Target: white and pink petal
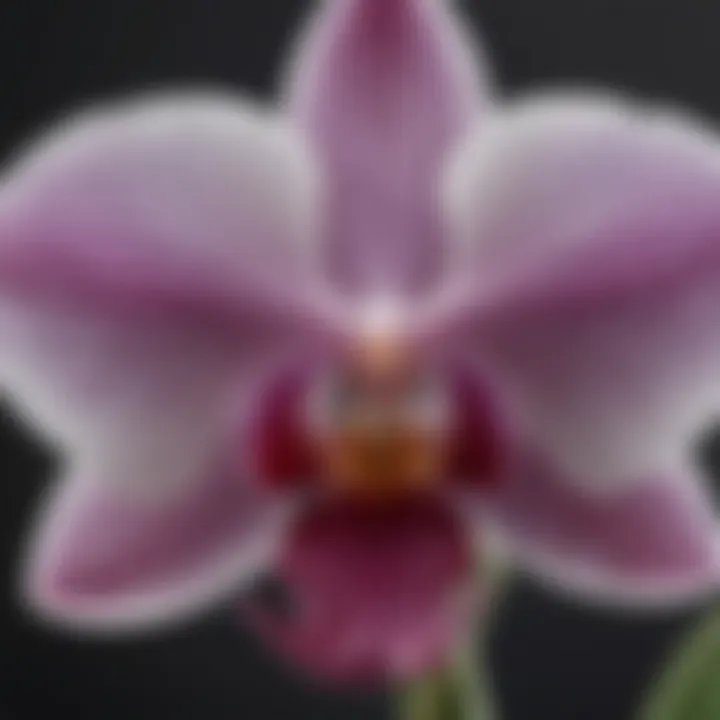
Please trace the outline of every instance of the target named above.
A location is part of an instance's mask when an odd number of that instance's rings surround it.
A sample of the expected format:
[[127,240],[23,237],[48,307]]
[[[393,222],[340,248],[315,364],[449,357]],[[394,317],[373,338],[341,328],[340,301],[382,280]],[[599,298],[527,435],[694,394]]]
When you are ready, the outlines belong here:
[[716,415],[720,402],[720,145],[715,134],[681,115],[600,99],[568,97],[527,101],[500,114],[491,129],[483,124],[463,148],[449,174],[446,208],[454,233],[455,270],[447,276],[448,291],[437,329],[454,336],[456,348],[472,356],[504,394],[512,408],[517,426],[557,463],[567,478],[599,490],[663,475],[688,462],[695,435]]
[[293,119],[309,138],[330,187],[330,213],[326,230],[328,267],[336,281],[355,291],[380,290],[394,292],[413,292],[435,281],[442,258],[436,195],[438,174],[446,154],[464,132],[478,108],[486,104],[484,69],[473,51],[460,20],[445,0],[330,0],[322,3],[291,60],[288,99]]
[[[319,201],[302,144],[272,118],[242,103],[205,96],[131,102],[72,121],[29,152],[6,176],[0,198],[0,378],[18,411],[69,456],[69,474],[83,477],[54,496],[33,532],[44,541],[29,540],[40,563],[29,569],[31,586],[47,588],[45,573],[74,566],[79,542],[70,526],[102,528],[96,521],[110,513],[121,530],[112,553],[132,553],[132,542],[152,536],[178,512],[188,525],[209,533],[195,542],[206,550],[201,563],[174,557],[189,576],[211,577],[224,543],[211,543],[214,526],[208,517],[230,490],[213,475],[230,435],[237,432],[253,393],[277,364],[287,362],[298,352],[335,341],[337,328],[315,274],[313,239]],[[240,553],[241,539],[256,542],[250,528],[270,521],[274,510],[247,486],[230,492],[236,520],[218,521]],[[135,600],[140,574],[128,587],[117,587],[106,617],[131,616]],[[238,463],[237,482],[247,482],[247,469]],[[36,597],[64,603],[60,596],[44,593]],[[202,499],[186,505],[194,492]],[[81,542],[92,543],[89,530]],[[167,581],[160,567],[158,582]]]
[[583,599],[626,608],[664,608],[706,600],[714,596],[720,585],[720,537],[711,500],[696,477],[685,475],[643,478],[612,494],[601,494],[586,491],[583,480],[569,480],[553,465],[535,454],[527,453],[518,461],[514,470],[505,480],[489,489],[485,500],[486,520],[499,536],[505,548],[520,565],[554,588]]
[[273,562],[291,508],[272,496],[260,493],[234,463],[204,474],[202,481],[177,493],[161,504],[148,504],[111,485],[101,468],[76,470],[49,492],[26,550],[22,595],[32,610],[53,623],[96,633],[128,632],[169,625],[205,610],[209,606],[244,591]]

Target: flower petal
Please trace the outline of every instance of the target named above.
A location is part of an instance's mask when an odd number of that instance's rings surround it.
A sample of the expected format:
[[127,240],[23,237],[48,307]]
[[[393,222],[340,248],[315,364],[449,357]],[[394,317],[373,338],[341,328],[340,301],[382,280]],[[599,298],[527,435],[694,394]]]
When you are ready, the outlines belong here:
[[82,306],[90,301],[113,310],[145,315],[174,312],[208,313],[219,310],[231,316],[233,306],[243,313],[247,303],[258,304],[258,296],[286,311],[316,300],[317,259],[314,242],[320,217],[320,188],[302,140],[272,114],[247,103],[205,93],[144,98],[95,110],[68,121],[24,154],[6,176],[0,199],[2,287],[37,297],[42,287],[50,300],[60,293]]
[[442,661],[463,628],[463,586],[471,570],[469,551],[460,524],[448,508],[436,501],[411,501],[384,511],[351,504],[327,503],[310,510],[291,534],[280,571],[296,604],[296,615],[288,617],[260,616],[260,627],[280,648],[311,671],[349,680],[383,680],[389,677],[414,675]]
[[439,227],[435,190],[442,158],[467,124],[481,99],[480,85],[466,37],[444,2],[436,0],[333,0],[324,4],[303,41],[292,71],[290,101],[294,118],[307,130],[326,169],[331,190],[331,216],[328,229],[328,258],[334,277],[354,290],[411,290],[434,280],[440,258]]
[[567,476],[600,488],[661,474],[683,463],[694,435],[720,406],[720,146],[714,136],[681,117],[606,103],[548,99],[517,108],[465,147],[450,176],[449,206],[457,236],[457,273],[447,279],[461,289],[448,305],[457,338],[471,339],[465,346],[504,386],[521,427],[558,462]]
[[[313,198],[312,174],[296,141],[271,121],[245,106],[209,97],[154,100],[100,112],[73,122],[29,154],[6,180],[0,197],[0,378],[25,416],[70,454],[71,472],[89,479],[59,492],[63,519],[70,512],[72,520],[57,520],[51,510],[47,522],[36,529],[43,572],[75,567],[78,543],[91,544],[104,525],[93,520],[106,514],[126,533],[137,533],[149,557],[154,532],[166,544],[164,529],[176,513],[195,528],[193,548],[179,543],[173,562],[184,569],[201,559],[208,566],[196,572],[207,578],[220,561],[220,541],[235,539],[238,551],[244,514],[253,518],[256,501],[247,490],[234,490],[229,505],[239,514],[236,539],[229,526],[233,518],[203,523],[183,505],[193,492],[199,493],[196,511],[208,519],[227,488],[203,485],[264,374],[300,347],[318,347],[334,330],[324,314],[312,272],[311,243],[308,242],[317,211]],[[112,609],[98,610],[98,624],[120,618],[130,623],[136,613],[111,597]],[[183,602],[180,591],[167,587],[167,603]],[[207,585],[204,580],[188,592],[188,603]],[[75,588],[52,586],[49,592],[68,593],[68,604]],[[136,577],[117,593],[135,592]],[[239,498],[248,492],[248,509],[241,512]],[[48,602],[65,604],[65,597],[43,596]],[[224,529],[228,536],[213,541],[215,530]],[[118,540],[118,552],[136,553]],[[170,568],[158,567],[160,583]],[[165,600],[153,606],[156,620]],[[145,613],[145,602],[138,600],[137,613]]]
[[211,460],[228,419],[273,359],[324,333],[321,304],[311,305],[312,279],[297,253],[311,231],[313,211],[304,186],[310,178],[291,140],[241,105],[200,99],[140,104],[79,122],[30,156],[8,180],[0,198],[0,369],[4,384],[41,427],[72,450],[91,457],[105,479],[153,492],[199,476]]
[[272,559],[287,510],[261,493],[231,466],[208,475],[204,481],[175,495],[169,503],[147,505],[111,486],[102,475],[78,474],[61,483],[48,500],[31,541],[27,561],[24,592],[31,607],[45,617],[61,624],[98,632],[134,630],[175,621],[203,609],[208,604],[247,584]]
[[491,489],[487,499],[490,516],[499,526],[510,548],[528,568],[561,588],[598,600],[617,604],[661,607],[709,597],[717,591],[720,578],[720,542],[710,501],[694,478],[661,478],[637,482],[620,493],[606,496],[585,492],[537,457],[527,456],[505,483]]

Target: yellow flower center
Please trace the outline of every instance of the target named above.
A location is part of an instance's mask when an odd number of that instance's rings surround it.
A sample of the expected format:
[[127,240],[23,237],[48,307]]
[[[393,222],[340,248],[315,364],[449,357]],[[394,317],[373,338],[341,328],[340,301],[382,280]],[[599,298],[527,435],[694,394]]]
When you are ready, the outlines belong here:
[[441,395],[428,376],[415,365],[409,348],[391,335],[374,335],[363,340],[351,354],[344,374],[335,380],[325,400],[326,421],[318,437],[325,486],[332,490],[362,500],[376,502],[392,501],[412,493],[426,492],[434,487],[442,477],[446,446],[444,433]]

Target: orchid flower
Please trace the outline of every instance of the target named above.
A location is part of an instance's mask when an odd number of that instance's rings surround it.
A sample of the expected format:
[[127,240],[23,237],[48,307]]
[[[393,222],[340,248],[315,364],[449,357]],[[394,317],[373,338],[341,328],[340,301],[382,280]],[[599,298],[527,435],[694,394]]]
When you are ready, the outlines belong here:
[[[605,95],[548,94],[504,104],[494,100],[487,65],[444,0],[334,0],[322,3],[293,53],[280,111],[208,92],[134,99],[72,118],[13,163],[0,193],[0,373],[18,413],[60,449],[63,469],[29,535],[22,583],[28,603],[49,620],[87,632],[135,631],[185,618],[232,597],[280,652],[312,670],[334,678],[406,678],[443,662],[468,628],[471,588],[491,549],[499,545],[521,567],[573,596],[628,607],[668,607],[713,593],[719,579],[716,522],[689,452],[697,433],[713,418],[720,398],[720,144],[692,119]],[[269,571],[285,583],[290,607],[251,606],[247,599],[258,576]]]

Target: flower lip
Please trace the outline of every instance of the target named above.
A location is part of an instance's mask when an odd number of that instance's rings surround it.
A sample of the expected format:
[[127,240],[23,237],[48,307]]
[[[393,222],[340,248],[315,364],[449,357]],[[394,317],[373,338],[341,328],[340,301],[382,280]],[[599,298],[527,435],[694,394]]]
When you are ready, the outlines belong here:
[[467,608],[457,601],[470,574],[472,560],[468,538],[450,505],[432,498],[414,497],[393,505],[370,506],[332,497],[316,503],[291,526],[278,567],[279,578],[289,593],[290,611],[250,607],[258,628],[276,646],[314,674],[352,683],[374,683],[398,676],[412,676],[429,669],[442,661],[464,624]]

